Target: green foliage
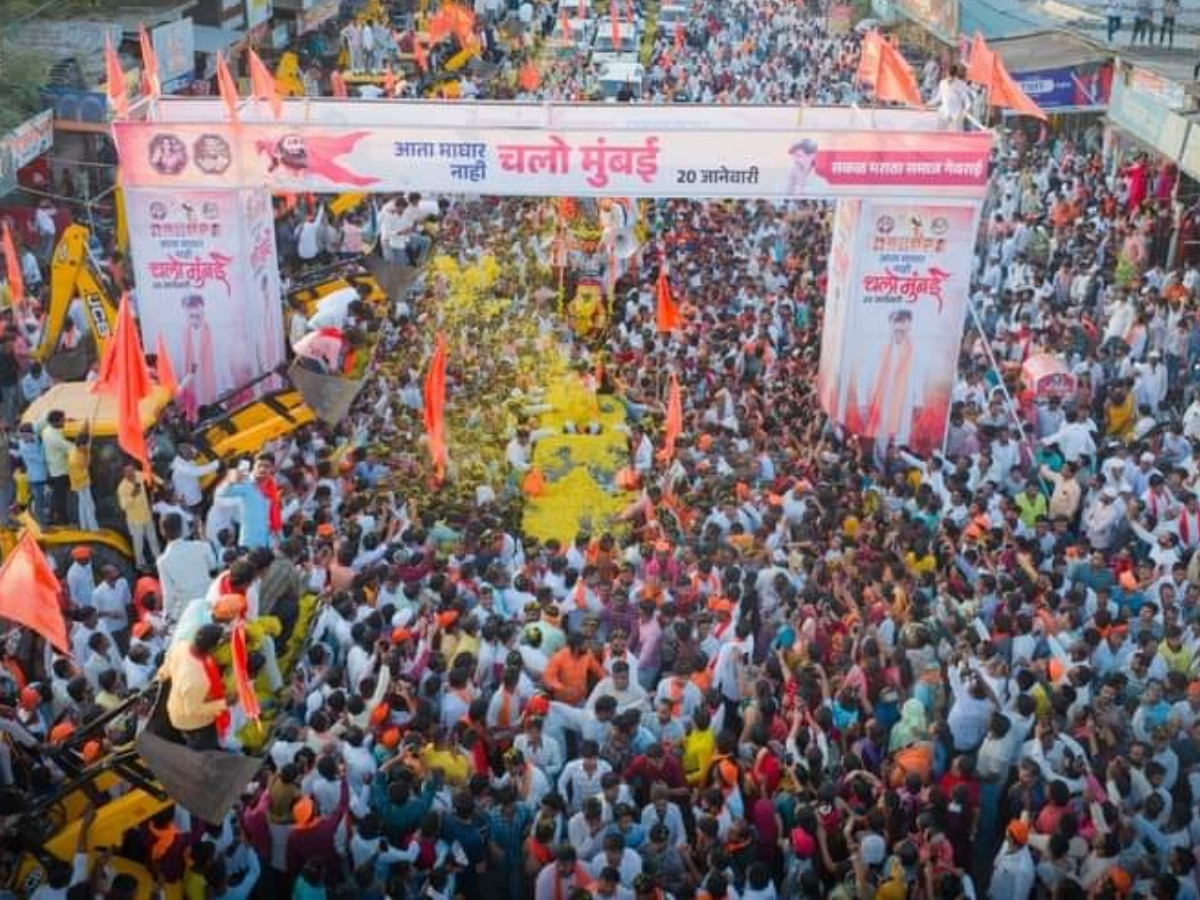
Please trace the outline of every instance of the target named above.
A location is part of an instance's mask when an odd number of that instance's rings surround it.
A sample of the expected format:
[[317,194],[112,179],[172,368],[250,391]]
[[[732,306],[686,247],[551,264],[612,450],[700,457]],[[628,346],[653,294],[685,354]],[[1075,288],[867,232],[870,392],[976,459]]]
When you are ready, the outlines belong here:
[[41,55],[20,50],[10,38],[0,38],[0,134],[10,130],[41,110],[42,106],[39,90],[44,82],[47,67],[46,60]]

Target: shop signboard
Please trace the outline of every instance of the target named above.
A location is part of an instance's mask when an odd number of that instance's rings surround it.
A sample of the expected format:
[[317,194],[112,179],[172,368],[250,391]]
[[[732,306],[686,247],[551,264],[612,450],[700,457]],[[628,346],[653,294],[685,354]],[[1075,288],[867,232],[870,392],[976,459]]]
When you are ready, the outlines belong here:
[[1120,129],[1148,145],[1168,159],[1178,159],[1182,151],[1188,127],[1187,120],[1167,107],[1161,97],[1137,89],[1120,76],[1114,78],[1108,112],[1108,119]]
[[183,86],[193,77],[195,65],[194,59],[195,47],[193,21],[189,16],[176,21],[165,23],[154,28],[151,34],[152,44],[158,61],[159,77],[165,93],[174,88]]
[[0,194],[5,194],[17,187],[17,174],[19,170],[50,149],[53,144],[53,111],[46,110],[27,120],[11,131],[0,137]]
[[1108,64],[1092,63],[1075,66],[1044,69],[1016,73],[1014,77],[1024,92],[1044,110],[1082,110],[1104,108],[1108,103],[1112,87],[1112,69]]

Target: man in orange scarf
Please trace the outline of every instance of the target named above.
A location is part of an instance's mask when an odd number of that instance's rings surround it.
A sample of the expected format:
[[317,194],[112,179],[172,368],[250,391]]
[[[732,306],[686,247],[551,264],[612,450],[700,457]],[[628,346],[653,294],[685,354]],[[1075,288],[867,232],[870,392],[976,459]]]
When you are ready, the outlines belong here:
[[229,704],[235,701],[235,696],[226,696],[220,672],[213,654],[223,636],[223,630],[219,625],[207,624],[200,627],[190,643],[177,643],[169,652],[159,677],[170,682],[170,692],[167,699],[167,712],[171,725],[181,733],[187,746],[194,750],[219,750],[221,738],[227,734],[231,720]]
[[911,338],[913,316],[911,310],[901,309],[891,313],[889,320],[892,329],[890,339],[884,348],[875,375],[866,418],[866,434],[875,437],[878,444],[885,447],[890,443],[901,446],[908,442],[913,423],[922,401],[920,378],[914,374],[914,348]]

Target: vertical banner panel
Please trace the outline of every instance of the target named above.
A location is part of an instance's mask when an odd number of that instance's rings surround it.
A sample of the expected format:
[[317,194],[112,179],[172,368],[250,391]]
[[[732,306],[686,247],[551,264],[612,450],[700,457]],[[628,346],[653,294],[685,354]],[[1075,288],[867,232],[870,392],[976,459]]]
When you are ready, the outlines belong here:
[[259,191],[164,191],[130,188],[126,194],[138,314],[145,345],[152,348],[161,334],[181,383],[181,401],[191,415],[218,397],[250,382],[283,360],[282,317],[269,196]]
[[[850,264],[851,286],[834,315],[834,340],[827,355],[823,344],[820,384],[826,385],[822,403],[835,421],[851,433],[873,438],[881,445],[906,445],[925,455],[943,445],[966,311],[979,209],[974,205],[867,202],[859,215]],[[832,277],[826,310],[835,298]],[[835,254],[839,243],[835,227]]]

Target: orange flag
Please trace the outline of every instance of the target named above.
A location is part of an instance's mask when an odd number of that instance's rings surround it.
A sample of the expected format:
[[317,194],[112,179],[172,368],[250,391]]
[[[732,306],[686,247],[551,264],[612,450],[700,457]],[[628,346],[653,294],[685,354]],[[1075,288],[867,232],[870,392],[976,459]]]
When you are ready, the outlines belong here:
[[924,104],[914,75],[906,60],[893,46],[881,41],[877,75],[874,84],[875,94],[878,100],[902,103],[912,107],[923,108]]
[[995,54],[993,84],[988,96],[988,101],[990,105],[1009,109],[1016,113],[1031,116],[1044,122],[1049,120],[1047,114],[1024,91],[1007,70],[999,56]]
[[967,80],[980,84],[986,89],[990,90],[993,77],[995,55],[987,45],[982,36],[977,32],[974,37],[970,48],[968,67],[966,76]]
[[572,31],[567,13],[565,8],[560,8],[560,26],[564,40],[571,40],[573,32]]
[[330,76],[332,93],[334,97],[342,98],[346,98],[348,94],[346,83],[341,73],[335,70]]
[[518,76],[518,84],[521,89],[527,92],[531,92],[536,90],[540,83],[540,76],[536,67],[531,63],[526,63],[521,69]]
[[428,60],[425,48],[419,38],[414,37],[414,48],[413,53],[415,62],[421,71],[424,72],[428,70]]
[[448,454],[445,437],[444,418],[446,347],[444,335],[438,334],[424,385],[424,420],[436,482],[440,484],[444,478]]
[[172,397],[176,395],[179,387],[170,356],[165,344],[161,331],[156,342],[155,357],[156,379],[160,387],[166,388],[170,393]]
[[106,34],[105,43],[105,63],[106,91],[114,118],[125,118],[128,113],[128,98],[126,92],[124,74],[117,55],[113,47],[110,36]]
[[625,7],[625,19],[628,26],[632,29],[634,26],[634,10],[632,0],[626,0]]
[[142,60],[142,92],[146,97],[157,98],[161,93],[161,85],[159,77],[158,63],[151,39],[144,25],[139,25],[139,41]]
[[2,248],[5,259],[6,276],[9,288],[11,303],[14,309],[21,303],[25,296],[25,291],[20,261],[8,222],[2,224]]
[[616,0],[610,0],[610,7],[609,12],[611,31],[611,39],[613,52],[619,52],[621,44],[620,35],[620,24]]
[[149,459],[140,409],[141,401],[151,393],[152,383],[147,368],[140,338],[127,295],[122,295],[115,328],[102,358],[99,375],[91,387],[92,392],[115,395],[117,399],[117,444],[131,456],[142,463],[144,471],[149,472]]
[[681,50],[685,47],[686,35],[684,26],[681,21],[676,21],[674,31],[674,45],[677,52]]
[[60,584],[43,552],[33,535],[26,532],[0,568],[0,617],[22,625],[41,636],[62,653],[70,654],[70,644],[60,602]]
[[859,64],[857,74],[859,81],[870,85],[874,85],[878,76],[881,53],[881,46],[885,43],[877,31],[871,30],[864,38],[861,45]]
[[245,622],[240,618],[234,624],[230,639],[231,659],[238,702],[244,714],[252,721],[259,721],[261,714],[259,702],[250,674]]
[[235,125],[238,121],[238,97],[236,85],[223,54],[218,52],[216,64],[216,74],[220,96],[225,105],[230,118]]
[[670,376],[667,410],[665,424],[663,448],[658,453],[659,461],[669,461],[674,457],[675,445],[682,432],[682,408],[680,388],[676,374],[672,372]]
[[678,329],[682,324],[682,316],[678,305],[672,296],[665,265],[661,265],[656,285],[656,321],[658,333],[666,333]]
[[396,77],[390,66],[385,66],[384,73],[383,89],[385,97],[395,97]]
[[249,67],[251,79],[251,90],[253,98],[267,103],[270,107],[274,116],[278,121],[282,112],[282,102],[274,76],[252,48],[249,52]]

